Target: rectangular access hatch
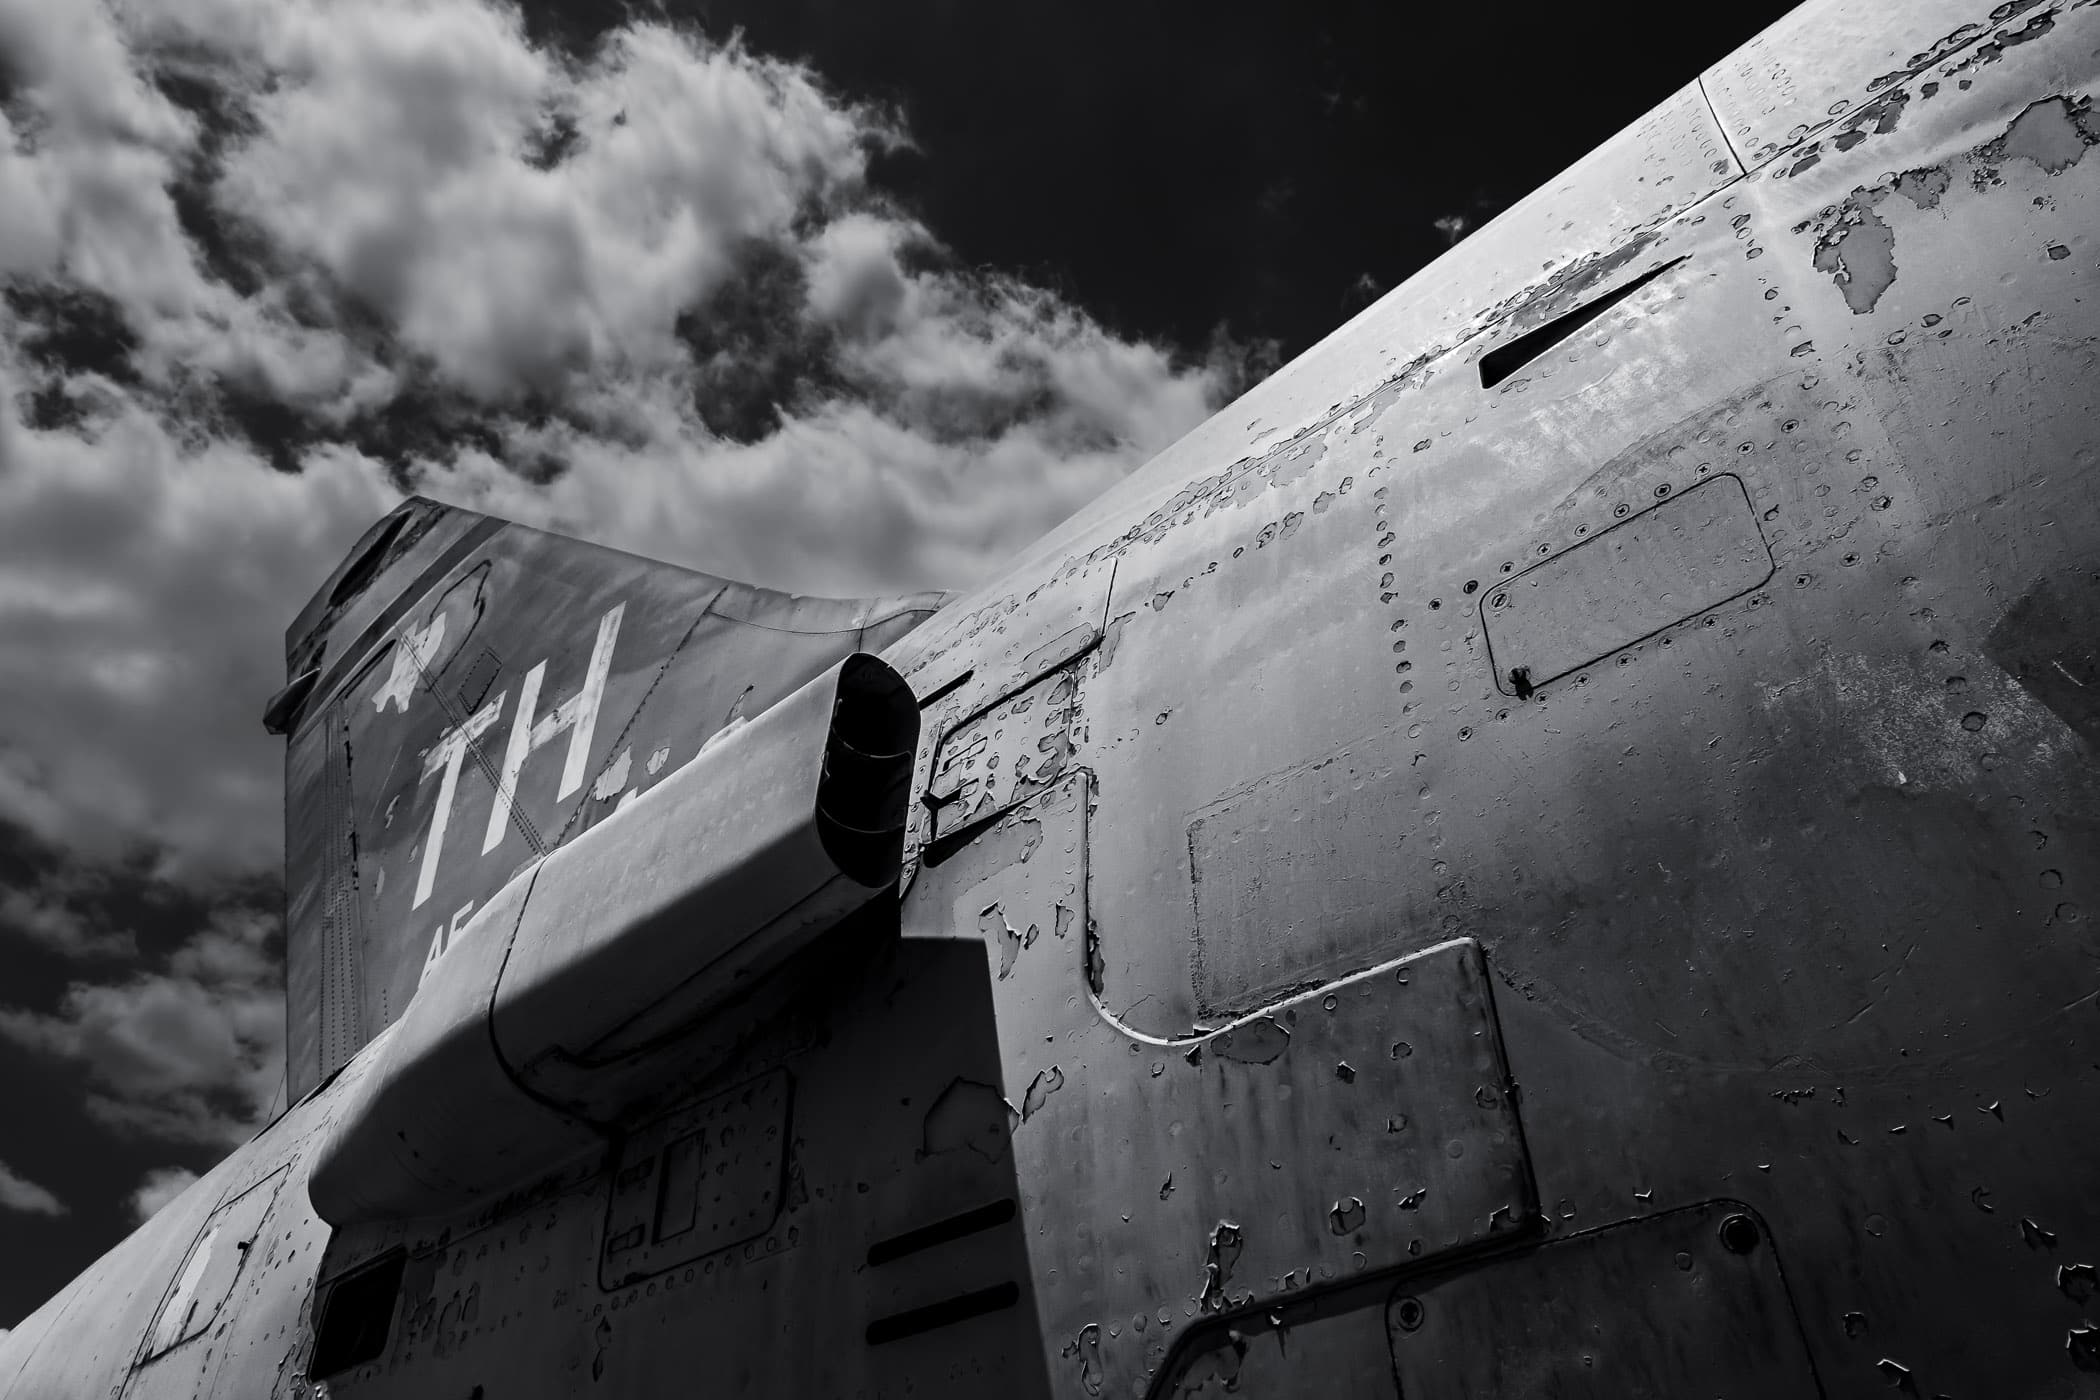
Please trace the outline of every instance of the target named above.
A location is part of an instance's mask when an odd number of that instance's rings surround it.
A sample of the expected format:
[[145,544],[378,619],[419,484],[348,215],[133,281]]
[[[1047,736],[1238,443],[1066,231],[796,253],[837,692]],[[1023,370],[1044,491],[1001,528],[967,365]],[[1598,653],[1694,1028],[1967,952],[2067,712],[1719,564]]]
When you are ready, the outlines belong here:
[[1079,696],[1077,669],[1069,666],[1053,671],[960,724],[941,739],[923,800],[932,811],[931,834],[938,840],[972,828],[1046,790],[1065,769],[1072,752],[1071,730]]
[[1486,1400],[1490,1397],[1552,1396],[1567,1400],[1726,1396],[1731,1400],[1808,1400],[1821,1394],[1776,1257],[1775,1245],[1756,1216],[1736,1202],[1712,1202],[1621,1225],[1609,1226],[1460,1272],[1400,1285],[1384,1310],[1394,1375],[1406,1400]]
[[1743,481],[1731,472],[1714,476],[1483,592],[1480,609],[1498,684],[1506,694],[1522,695],[1761,586],[1771,578],[1775,567]]
[[1168,1365],[1160,1400],[1221,1396],[1320,1396],[1322,1400],[1699,1400],[1811,1400],[1822,1395],[1765,1224],[1739,1203],[1717,1201],[1580,1233],[1540,1246],[1402,1276],[1399,1282],[1371,1280],[1211,1324]]
[[636,1131],[622,1147],[614,1173],[600,1268],[600,1287],[613,1289],[760,1237],[771,1228],[783,1207],[791,1083],[786,1070],[777,1071],[687,1106]]
[[282,1167],[215,1210],[192,1245],[161,1304],[145,1346],[143,1360],[150,1360],[200,1335],[212,1326],[230,1299],[260,1239],[284,1175]]

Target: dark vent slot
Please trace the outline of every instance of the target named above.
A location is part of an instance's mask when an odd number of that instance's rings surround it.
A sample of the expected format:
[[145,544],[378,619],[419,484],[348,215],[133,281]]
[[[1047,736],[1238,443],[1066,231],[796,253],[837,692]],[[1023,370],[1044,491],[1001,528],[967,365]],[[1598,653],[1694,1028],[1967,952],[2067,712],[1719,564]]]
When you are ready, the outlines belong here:
[[867,1264],[876,1266],[1002,1225],[1013,1219],[1016,1213],[1016,1202],[1008,1198],[949,1217],[875,1243],[868,1250]]
[[408,522],[408,515],[404,512],[395,515],[357,555],[330,593],[329,608],[339,608],[363,591],[378,573],[392,545]]
[[1652,269],[1604,296],[1565,313],[1521,336],[1484,354],[1478,362],[1483,388],[1493,388],[1651,281],[1685,261],[1686,257],[1679,257]]
[[323,1304],[313,1355],[308,1371],[309,1379],[320,1379],[376,1359],[384,1353],[406,1261],[406,1253],[398,1248],[375,1262],[342,1277],[331,1286]]
[[974,675],[974,668],[969,668],[940,685],[923,697],[918,700],[918,706],[922,711],[953,693],[971,680]]
[[[1009,809],[1003,808],[933,839],[925,844],[921,852],[921,863],[930,869],[943,864],[985,831],[1005,818]],[[929,803],[934,806],[946,804]]]
[[999,1285],[872,1321],[866,1329],[866,1342],[872,1346],[895,1341],[1011,1307],[1019,1298],[1019,1287],[1010,1281]]

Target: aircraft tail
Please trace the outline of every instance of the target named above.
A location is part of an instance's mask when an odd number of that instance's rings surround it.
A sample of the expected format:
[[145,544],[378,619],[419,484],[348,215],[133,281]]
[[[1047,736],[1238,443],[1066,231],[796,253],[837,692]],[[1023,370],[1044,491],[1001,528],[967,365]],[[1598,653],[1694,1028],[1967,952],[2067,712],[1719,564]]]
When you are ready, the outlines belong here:
[[477,908],[523,868],[662,780],[726,728],[756,715],[853,651],[880,652],[944,603],[943,593],[845,600],[799,597],[725,580],[414,497],[372,527],[287,630],[287,686],[267,707],[265,725],[287,736],[286,813],[288,1093],[296,1102],[401,1014],[425,970]]

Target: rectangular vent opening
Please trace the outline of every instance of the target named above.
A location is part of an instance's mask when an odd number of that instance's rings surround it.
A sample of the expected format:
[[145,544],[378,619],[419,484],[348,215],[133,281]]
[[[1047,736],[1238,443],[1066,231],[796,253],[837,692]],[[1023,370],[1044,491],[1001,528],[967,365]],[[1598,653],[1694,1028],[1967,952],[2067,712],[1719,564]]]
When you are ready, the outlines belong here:
[[867,1252],[868,1266],[876,1266],[1006,1224],[1016,1216],[1016,1203],[1012,1198],[1006,1198],[926,1225],[874,1243]]
[[321,1379],[376,1359],[384,1353],[406,1261],[406,1250],[398,1249],[338,1279],[330,1288],[323,1303],[312,1360],[308,1369],[309,1379]]
[[1482,388],[1493,388],[1644,286],[1688,259],[1685,255],[1656,267],[1595,300],[1575,308],[1484,354],[1479,361]]
[[682,1235],[693,1229],[698,1219],[703,1175],[702,1134],[694,1131],[673,1140],[663,1149],[654,1237],[661,1242]]
[[967,1293],[922,1307],[876,1319],[866,1327],[866,1342],[871,1346],[892,1342],[1012,1307],[1019,1299],[1018,1285],[1010,1281],[990,1288]]
[[941,684],[917,701],[918,707],[924,711],[961,688],[975,676],[974,668],[969,668]]

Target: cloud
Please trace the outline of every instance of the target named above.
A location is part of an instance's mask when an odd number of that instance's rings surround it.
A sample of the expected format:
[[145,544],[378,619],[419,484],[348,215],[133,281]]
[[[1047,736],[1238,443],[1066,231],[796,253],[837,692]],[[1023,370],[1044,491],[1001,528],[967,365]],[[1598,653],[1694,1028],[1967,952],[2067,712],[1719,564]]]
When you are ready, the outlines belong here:
[[25,1213],[56,1217],[68,1214],[68,1207],[47,1189],[23,1178],[5,1163],[0,1161],[0,1208]]
[[582,55],[534,45],[514,8],[471,0],[81,0],[0,0],[9,83],[0,126],[0,590],[0,817],[91,861],[152,857],[160,874],[192,884],[274,870],[280,851],[281,755],[255,716],[282,678],[281,628],[358,533],[407,489],[708,570],[818,593],[969,584],[1200,420],[1262,365],[1226,339],[1201,359],[1110,333],[1067,300],[994,271],[966,268],[868,181],[870,156],[910,139],[893,113],[837,97],[810,71],[663,22],[626,23]]
[[149,1171],[131,1195],[128,1203],[135,1223],[143,1224],[182,1194],[200,1178],[196,1172],[180,1167],[167,1167]]
[[0,1038],[83,1068],[89,1082],[88,1116],[114,1131],[151,1140],[225,1148],[246,1141],[265,1121],[283,1080],[284,1007],[274,919],[252,910],[223,910],[157,969],[141,971],[116,984],[74,982],[54,1012],[0,1009]]
[[[348,453],[316,451],[302,474],[273,473],[242,447],[219,441],[186,446],[169,426],[132,401],[121,400],[88,431],[37,430],[0,413],[0,814],[73,854],[113,862],[145,846],[163,852],[170,873],[250,871],[274,865],[280,848],[281,759],[255,717],[282,680],[279,640],[300,581],[343,550],[396,496],[373,464]],[[0,390],[18,381],[0,361]]]
[[100,920],[74,902],[81,896],[81,885],[95,883],[48,873],[32,887],[16,886],[0,887],[0,929],[11,931],[66,957],[78,959],[134,958],[139,950],[136,938],[130,930],[102,926]]

